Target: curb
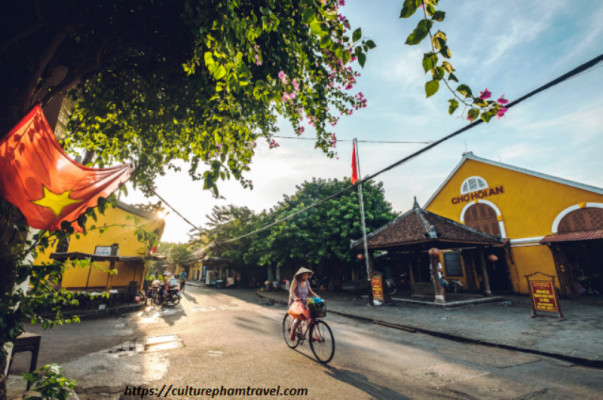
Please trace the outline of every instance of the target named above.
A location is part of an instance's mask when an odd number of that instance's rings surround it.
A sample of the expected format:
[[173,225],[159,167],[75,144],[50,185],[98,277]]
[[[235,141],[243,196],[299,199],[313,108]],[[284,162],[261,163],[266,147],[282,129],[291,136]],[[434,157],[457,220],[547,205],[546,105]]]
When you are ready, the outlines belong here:
[[[508,345],[495,343],[482,340],[468,338],[451,334],[431,330],[419,327],[402,325],[360,316],[328,310],[328,312],[333,314],[342,316],[348,318],[375,324],[396,329],[407,331],[413,333],[417,332],[441,338],[458,342],[475,344],[484,346],[493,347],[533,354],[557,359],[579,365],[599,369],[603,369],[603,361],[599,360],[592,360],[584,358],[568,356],[560,354],[545,352],[531,349]],[[276,299],[262,294],[256,291],[255,294],[259,297],[271,300],[281,304],[288,305],[288,302]]]
[[[70,310],[63,313],[63,317],[68,318],[75,316],[82,318],[99,318],[132,313],[143,311],[147,304],[141,303],[140,304],[121,306],[113,308],[108,308],[101,310],[97,309],[89,310]],[[41,314],[41,316],[46,317],[54,317],[56,314]]]

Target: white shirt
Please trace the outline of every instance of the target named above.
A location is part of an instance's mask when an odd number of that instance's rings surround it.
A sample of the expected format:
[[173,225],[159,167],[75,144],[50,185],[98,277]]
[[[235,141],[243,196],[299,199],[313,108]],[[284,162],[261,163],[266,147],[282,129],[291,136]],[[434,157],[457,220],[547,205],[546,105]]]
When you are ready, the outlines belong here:
[[[438,273],[440,280],[442,277],[442,272],[441,272],[443,268],[440,262],[438,262]],[[432,269],[431,265],[430,264],[430,274]]]

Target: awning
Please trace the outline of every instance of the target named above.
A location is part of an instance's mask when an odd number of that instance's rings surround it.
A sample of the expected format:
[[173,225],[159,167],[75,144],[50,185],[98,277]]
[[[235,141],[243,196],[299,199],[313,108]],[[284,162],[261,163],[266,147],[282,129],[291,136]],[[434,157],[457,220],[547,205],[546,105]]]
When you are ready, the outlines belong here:
[[[143,257],[139,256],[105,256],[92,254],[88,253],[74,252],[63,253],[61,252],[51,253],[50,258],[58,260],[77,259],[91,259],[91,261],[101,262],[105,261],[126,262],[143,262]],[[154,261],[157,260],[165,260],[167,257],[164,255],[151,255],[146,257],[145,255],[144,260]]]
[[579,241],[592,240],[599,239],[603,239],[603,230],[592,230],[588,231],[582,231],[562,233],[549,235],[543,238],[539,243],[543,244],[546,243],[564,242]]

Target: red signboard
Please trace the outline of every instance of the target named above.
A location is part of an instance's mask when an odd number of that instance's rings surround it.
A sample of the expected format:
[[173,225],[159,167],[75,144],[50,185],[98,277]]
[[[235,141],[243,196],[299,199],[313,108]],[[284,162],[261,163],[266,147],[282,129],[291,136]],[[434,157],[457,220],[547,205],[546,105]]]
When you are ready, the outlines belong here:
[[559,313],[559,308],[553,282],[549,281],[530,281],[530,288],[535,311],[541,311]]
[[382,275],[377,273],[373,273],[371,276],[371,286],[373,294],[373,299],[376,300],[380,301],[384,301],[383,286],[382,279]]

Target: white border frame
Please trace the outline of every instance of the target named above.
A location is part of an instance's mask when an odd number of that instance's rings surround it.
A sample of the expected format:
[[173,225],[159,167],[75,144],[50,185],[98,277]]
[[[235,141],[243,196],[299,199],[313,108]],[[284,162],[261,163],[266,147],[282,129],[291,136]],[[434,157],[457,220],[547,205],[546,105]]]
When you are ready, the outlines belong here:
[[585,204],[585,208],[603,208],[603,203],[599,203],[585,202],[587,203],[582,203],[570,206],[562,211],[562,212],[558,214],[553,223],[552,228],[552,233],[556,234],[558,231],[559,225],[562,219],[567,215],[572,212],[581,208],[579,204]]
[[[466,212],[468,208],[475,204],[480,203],[485,204],[491,207],[496,211],[497,217],[502,217],[500,209],[493,203],[487,200],[477,199],[470,203],[465,206],[461,212],[460,219],[461,223],[465,223],[464,217]],[[503,238],[507,238],[506,232],[502,218],[498,220],[499,226],[500,231]],[[603,203],[601,206],[603,209]]]

